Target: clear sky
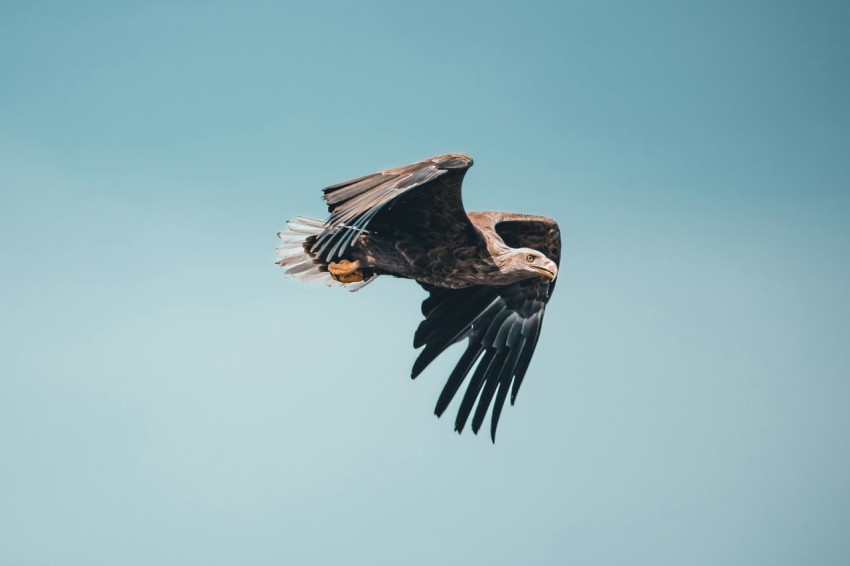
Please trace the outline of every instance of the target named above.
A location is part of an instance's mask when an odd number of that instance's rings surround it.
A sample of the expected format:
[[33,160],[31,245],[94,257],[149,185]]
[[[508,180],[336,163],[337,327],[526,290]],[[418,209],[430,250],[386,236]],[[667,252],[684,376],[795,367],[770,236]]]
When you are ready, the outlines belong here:
[[[840,1],[339,2],[0,2],[0,292],[0,565],[362,564],[835,565],[850,563],[850,299],[850,4]],[[424,293],[411,282],[384,279],[355,294],[285,280],[274,262],[275,235],[288,217],[324,214],[319,191],[325,184],[458,150],[476,158],[464,187],[470,210],[506,210],[554,216],[561,224],[565,247],[557,290],[547,312],[542,337],[515,407],[505,408],[495,446],[485,434],[453,434],[451,418],[436,419],[431,412],[459,348],[411,382],[412,339]]]

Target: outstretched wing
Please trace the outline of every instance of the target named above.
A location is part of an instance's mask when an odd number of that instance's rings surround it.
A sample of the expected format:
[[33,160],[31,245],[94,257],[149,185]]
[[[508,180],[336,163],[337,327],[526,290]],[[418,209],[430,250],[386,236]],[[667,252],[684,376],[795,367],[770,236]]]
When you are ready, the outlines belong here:
[[384,171],[325,188],[323,192],[331,214],[322,233],[311,247],[311,251],[324,261],[331,261],[341,257],[345,251],[370,224],[379,223],[400,226],[408,233],[425,239],[439,235],[445,243],[450,243],[453,237],[467,239],[474,230],[464,210],[461,195],[462,178],[473,163],[471,158],[463,154],[448,154],[410,165]]
[[[455,290],[421,284],[431,295],[422,303],[422,313],[426,317],[415,333],[414,348],[425,346],[413,366],[412,377],[416,377],[449,346],[468,337],[468,345],[448,379],[435,408],[435,414],[442,415],[470,372],[475,368],[460,405],[455,423],[455,430],[461,433],[474,409],[472,431],[477,434],[492,402],[491,435],[493,442],[503,406],[509,392],[514,403],[539,338],[544,313],[555,283],[543,277],[534,277],[506,286],[481,285]],[[547,218],[505,214],[495,218],[495,231],[512,247],[529,247],[540,251],[557,263],[560,258],[560,235],[556,222]]]

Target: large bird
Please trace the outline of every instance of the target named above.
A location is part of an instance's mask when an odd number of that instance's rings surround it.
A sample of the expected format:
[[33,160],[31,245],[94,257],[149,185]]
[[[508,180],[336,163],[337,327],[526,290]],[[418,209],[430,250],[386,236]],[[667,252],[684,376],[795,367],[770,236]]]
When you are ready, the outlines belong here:
[[468,375],[472,373],[457,414],[455,429],[460,434],[472,414],[472,431],[477,434],[492,403],[490,432],[493,443],[501,412],[509,391],[513,405],[539,338],[544,312],[557,278],[561,246],[557,222],[547,217],[497,212],[465,212],[461,196],[461,182],[474,161],[465,154],[449,154],[329,186],[322,191],[331,216],[325,221],[301,217],[288,223],[288,229],[278,234],[283,243],[278,247],[278,263],[287,274],[308,281],[320,281],[357,290],[382,274],[416,280],[430,295],[422,304],[423,320],[414,335],[414,348],[424,347],[413,366],[411,377],[415,378],[449,346],[466,338],[469,342],[438,398],[434,413],[441,417]]

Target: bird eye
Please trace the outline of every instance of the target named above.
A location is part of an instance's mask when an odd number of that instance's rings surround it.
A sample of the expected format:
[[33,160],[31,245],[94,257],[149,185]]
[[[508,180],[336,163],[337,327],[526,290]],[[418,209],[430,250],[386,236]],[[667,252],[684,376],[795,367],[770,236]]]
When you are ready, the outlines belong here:
[[535,259],[533,255],[532,254],[528,254],[526,257],[526,258],[529,263],[533,263],[534,259]]

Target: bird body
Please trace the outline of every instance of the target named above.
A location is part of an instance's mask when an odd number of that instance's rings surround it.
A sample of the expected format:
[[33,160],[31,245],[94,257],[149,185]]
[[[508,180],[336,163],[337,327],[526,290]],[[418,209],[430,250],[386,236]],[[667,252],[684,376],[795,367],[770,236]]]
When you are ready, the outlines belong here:
[[[525,261],[528,254],[534,254],[535,250],[524,248],[515,249],[506,245],[492,225],[505,218],[504,214],[488,212],[475,212],[467,214],[475,232],[467,241],[423,246],[418,237],[403,230],[386,230],[362,234],[350,255],[372,274],[377,275],[386,274],[415,280],[448,288],[462,288],[474,285],[506,285],[530,277],[539,276],[540,272],[504,268],[512,254],[518,254]],[[532,220],[536,217],[527,216],[523,219]],[[557,266],[551,265],[550,269],[557,270]],[[517,218],[521,215],[510,215]]]
[[416,236],[401,229],[383,230],[367,233],[360,236],[357,248],[350,254],[353,259],[360,260],[364,268],[375,275],[391,275],[415,280],[451,288],[460,288],[485,281],[490,277],[498,273],[498,267],[484,245],[484,240],[477,234],[468,241],[448,244],[440,244],[425,246]]
[[468,337],[469,343],[443,390],[434,412],[441,416],[467,376],[472,374],[454,425],[460,433],[475,407],[471,429],[477,433],[492,402],[491,437],[495,440],[496,427],[509,390],[513,404],[539,337],[544,310],[555,284],[560,256],[560,233],[556,221],[546,217],[496,212],[465,212],[461,197],[461,183],[473,160],[464,154],[449,154],[330,186],[323,190],[331,217],[324,221],[300,217],[288,223],[290,229],[279,234],[283,241],[277,262],[286,273],[306,281],[319,281],[358,290],[382,274],[416,280],[430,295],[421,306],[425,318],[414,336],[414,348],[424,347],[411,372],[414,378],[447,347]]

